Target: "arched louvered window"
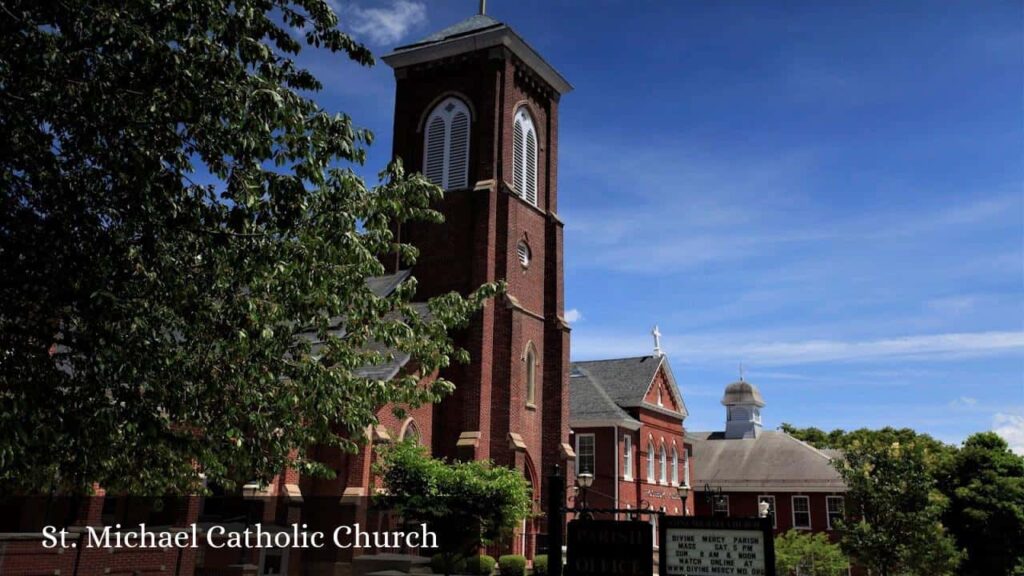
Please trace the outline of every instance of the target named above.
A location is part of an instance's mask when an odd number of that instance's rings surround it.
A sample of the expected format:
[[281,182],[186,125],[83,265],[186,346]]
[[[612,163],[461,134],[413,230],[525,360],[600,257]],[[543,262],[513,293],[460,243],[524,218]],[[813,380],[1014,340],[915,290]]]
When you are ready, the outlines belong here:
[[513,129],[513,185],[517,194],[535,207],[538,203],[537,190],[537,164],[538,144],[536,131],[531,116],[525,107],[521,107],[515,115]]
[[432,182],[447,190],[466,188],[468,184],[468,173],[470,134],[470,113],[468,107],[460,100],[450,96],[438,104],[428,117],[425,124],[423,173]]

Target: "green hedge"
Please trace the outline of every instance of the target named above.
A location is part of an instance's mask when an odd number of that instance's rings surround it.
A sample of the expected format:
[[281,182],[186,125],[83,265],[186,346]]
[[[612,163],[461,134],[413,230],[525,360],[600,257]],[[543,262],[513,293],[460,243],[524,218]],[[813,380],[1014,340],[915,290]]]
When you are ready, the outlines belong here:
[[525,576],[526,568],[526,558],[521,555],[502,555],[498,561],[500,576]]
[[464,573],[473,576],[488,576],[493,572],[497,561],[493,557],[486,555],[481,555],[470,558],[464,559]]
[[548,559],[547,555],[536,555],[533,560],[533,576],[547,576],[548,572]]
[[436,574],[457,574],[464,571],[464,559],[457,554],[443,553],[432,555],[430,565],[432,571]]

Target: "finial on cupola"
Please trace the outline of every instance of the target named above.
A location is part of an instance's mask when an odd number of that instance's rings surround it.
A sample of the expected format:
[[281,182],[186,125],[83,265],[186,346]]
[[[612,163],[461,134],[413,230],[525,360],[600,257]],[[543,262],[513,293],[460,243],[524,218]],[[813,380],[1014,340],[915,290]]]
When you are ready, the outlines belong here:
[[664,355],[662,348],[660,343],[661,333],[657,325],[655,325],[652,331],[652,335],[654,338],[654,355],[659,357]]
[[486,13],[486,0],[480,0],[480,4],[479,13],[481,15],[485,15]]

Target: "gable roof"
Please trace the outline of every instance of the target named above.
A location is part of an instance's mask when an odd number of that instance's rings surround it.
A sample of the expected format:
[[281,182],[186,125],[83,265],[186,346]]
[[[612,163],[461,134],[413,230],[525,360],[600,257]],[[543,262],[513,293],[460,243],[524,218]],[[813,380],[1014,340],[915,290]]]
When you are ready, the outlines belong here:
[[[685,418],[688,414],[666,357],[662,356],[643,356],[627,358],[576,362],[572,363],[572,372],[584,375],[610,399],[619,409],[626,408],[641,407],[680,416]],[[658,370],[664,367],[669,391],[679,408],[678,412],[646,402],[645,399]]]
[[507,25],[488,16],[477,14],[428,36],[415,43],[397,47],[390,53],[383,56],[382,60],[395,69],[499,46],[503,46],[514,54],[560,95],[572,91],[572,85],[516,33]]
[[574,370],[570,376],[570,426],[577,427],[592,427],[614,425],[619,425],[633,429],[638,429],[641,423],[632,417],[624,410],[616,404],[603,388],[582,371]]
[[768,491],[845,492],[845,485],[830,456],[784,432],[768,430],[760,433],[756,438],[726,439],[723,432],[688,432],[687,439],[693,443],[692,458],[695,489],[701,489],[706,483],[727,492],[763,492]]

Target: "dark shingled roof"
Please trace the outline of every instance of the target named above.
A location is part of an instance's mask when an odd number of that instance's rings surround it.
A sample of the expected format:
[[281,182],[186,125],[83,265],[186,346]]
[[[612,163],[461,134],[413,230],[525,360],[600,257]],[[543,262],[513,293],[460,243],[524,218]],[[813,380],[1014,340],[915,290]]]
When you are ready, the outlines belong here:
[[662,358],[654,356],[643,356],[639,357],[604,360],[574,362],[572,366],[599,382],[610,398],[619,405],[629,407],[642,405],[645,396],[660,364]]
[[449,39],[505,25],[489,16],[480,14],[477,14],[432,34],[417,42],[396,48],[396,50],[400,50],[411,47],[416,47]]
[[725,491],[803,491],[840,492],[846,489],[840,474],[831,463],[833,457],[783,432],[767,430],[760,433],[756,438],[726,439],[723,432],[687,432],[687,439],[693,442],[694,486],[701,487],[706,483],[716,488],[720,487]]
[[596,383],[583,371],[574,369],[570,377],[570,413],[573,419],[585,421],[626,421],[639,426],[640,422],[635,420],[612,400],[600,385]]
[[[391,359],[379,365],[365,366],[354,370],[355,374],[361,377],[378,380],[388,380],[394,377],[405,364],[409,362],[410,357],[407,353],[389,349],[380,343],[374,342],[368,345],[366,349],[392,355]],[[367,279],[366,284],[374,294],[380,297],[385,297],[393,293],[397,287],[411,275],[411,270],[403,270],[396,273]],[[344,335],[345,328],[341,317],[331,318],[329,333],[333,336],[340,337]],[[416,313],[426,318],[429,314],[429,310],[426,303],[412,303],[411,306]],[[314,354],[322,345],[322,341],[317,340],[315,332],[308,332],[299,336],[311,339],[313,343],[313,350]]]

